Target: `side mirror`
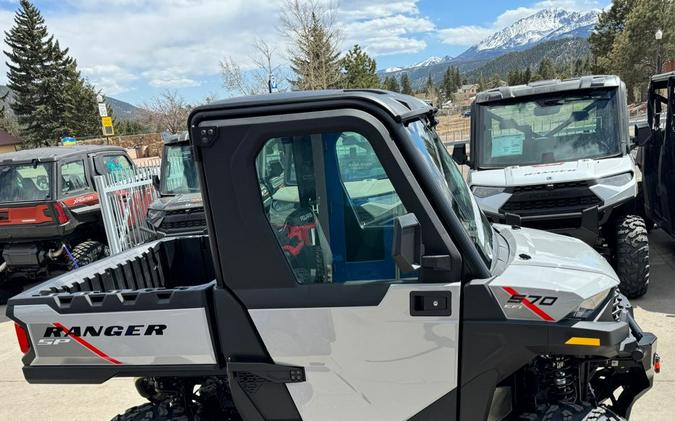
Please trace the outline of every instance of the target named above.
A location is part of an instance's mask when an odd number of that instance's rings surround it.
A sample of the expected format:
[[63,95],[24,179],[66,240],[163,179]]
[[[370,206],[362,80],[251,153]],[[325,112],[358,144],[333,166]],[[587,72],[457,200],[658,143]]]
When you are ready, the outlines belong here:
[[158,191],[159,191],[160,187],[160,180],[158,175],[153,175],[152,178],[152,184],[154,188]]
[[419,222],[413,213],[409,213],[398,217],[394,220],[392,256],[401,272],[406,273],[416,271],[421,268],[422,241],[421,238],[421,228]]
[[632,139],[632,148],[643,146],[647,144],[651,140],[652,131],[647,122],[640,122],[635,124],[634,129],[634,136]]
[[454,161],[459,165],[464,165],[468,164],[468,157],[466,151],[466,143],[456,144],[453,147],[452,156]]

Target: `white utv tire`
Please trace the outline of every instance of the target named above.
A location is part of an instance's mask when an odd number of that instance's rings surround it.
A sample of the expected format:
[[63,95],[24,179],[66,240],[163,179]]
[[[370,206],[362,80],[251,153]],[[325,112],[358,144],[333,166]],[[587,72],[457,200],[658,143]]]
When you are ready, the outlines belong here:
[[649,284],[649,249],[647,228],[642,217],[635,215],[624,215],[617,220],[615,232],[614,266],[620,281],[620,291],[629,298],[636,298],[646,294]]

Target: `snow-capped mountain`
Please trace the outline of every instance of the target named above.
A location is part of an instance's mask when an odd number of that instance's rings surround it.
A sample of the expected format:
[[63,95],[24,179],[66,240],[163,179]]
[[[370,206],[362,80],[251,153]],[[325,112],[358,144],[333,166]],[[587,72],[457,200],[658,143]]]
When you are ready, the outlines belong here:
[[534,14],[519,20],[507,27],[491,35],[463,53],[457,58],[470,59],[500,55],[507,52],[523,50],[543,41],[547,41],[574,36],[581,37],[587,37],[592,31],[598,19],[598,11],[583,12],[569,11],[558,8],[544,9]]
[[449,62],[453,58],[449,56],[440,57],[436,56],[432,56],[420,62],[414,64],[410,66],[408,66],[412,68],[417,67],[426,67],[446,62]]

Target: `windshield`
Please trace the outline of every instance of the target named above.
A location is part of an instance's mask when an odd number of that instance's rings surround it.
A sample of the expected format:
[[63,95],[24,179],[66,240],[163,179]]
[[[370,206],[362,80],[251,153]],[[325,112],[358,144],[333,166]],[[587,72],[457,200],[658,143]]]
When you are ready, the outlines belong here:
[[191,193],[196,193],[200,192],[200,188],[195,165],[190,144],[185,143],[183,144],[165,145],[165,150],[161,170],[160,194],[165,195],[171,195]]
[[52,163],[43,163],[39,164],[9,165],[0,166],[0,203],[11,202],[38,201],[49,199],[51,194],[52,167]]
[[478,249],[487,265],[490,266],[493,258],[493,233],[491,225],[477,204],[465,181],[461,172],[436,133],[425,124],[419,121],[409,125],[408,129],[413,140],[417,142],[420,149],[428,153],[428,162],[443,181],[452,204],[452,209]]
[[557,96],[533,97],[528,100],[509,101],[488,105],[479,105],[477,138],[478,160],[477,165],[481,168],[499,168],[516,165],[533,165],[612,156],[620,154],[619,121],[616,94],[616,90],[605,89]]

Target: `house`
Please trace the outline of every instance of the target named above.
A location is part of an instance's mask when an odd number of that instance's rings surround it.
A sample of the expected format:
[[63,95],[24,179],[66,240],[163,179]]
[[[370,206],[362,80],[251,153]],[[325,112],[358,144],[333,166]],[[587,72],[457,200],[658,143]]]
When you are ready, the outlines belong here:
[[478,93],[479,85],[477,84],[464,84],[459,88],[458,93],[468,96],[474,96]]
[[0,154],[3,153],[12,152],[16,151],[21,142],[19,139],[4,131],[0,130]]

